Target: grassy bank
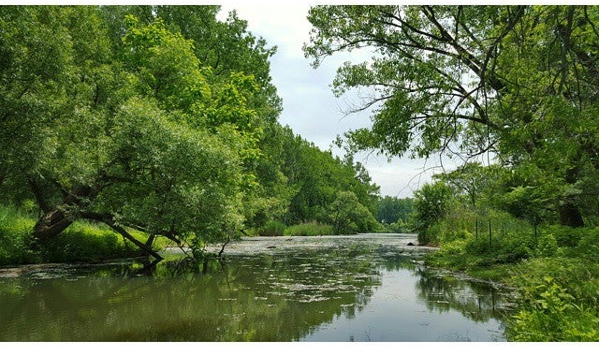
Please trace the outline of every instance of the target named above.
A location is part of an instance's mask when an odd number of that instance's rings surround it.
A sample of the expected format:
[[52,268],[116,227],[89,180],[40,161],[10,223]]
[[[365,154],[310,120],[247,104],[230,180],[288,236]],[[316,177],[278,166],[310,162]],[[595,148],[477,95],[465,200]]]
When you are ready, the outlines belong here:
[[[96,262],[111,259],[138,256],[139,252],[137,247],[114,232],[105,225],[83,222],[75,222],[66,230],[55,238],[42,245],[36,244],[32,236],[32,231],[36,221],[35,216],[11,206],[0,206],[0,265],[10,265],[55,262],[71,263],[76,262]],[[141,240],[146,240],[144,235],[134,233],[135,237]]]
[[534,227],[505,213],[491,211],[484,215],[470,213],[449,215],[443,220],[427,230],[428,237],[440,246],[440,250],[427,256],[425,262],[428,266],[442,267],[465,272],[475,277],[498,281],[514,287],[520,295],[513,316],[508,319],[506,333],[510,341],[599,341],[599,228],[579,228],[575,229],[555,226]]

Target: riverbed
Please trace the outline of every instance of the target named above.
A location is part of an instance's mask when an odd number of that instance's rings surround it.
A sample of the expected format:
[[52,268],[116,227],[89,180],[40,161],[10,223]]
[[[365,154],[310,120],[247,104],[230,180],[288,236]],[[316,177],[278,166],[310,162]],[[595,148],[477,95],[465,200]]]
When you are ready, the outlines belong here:
[[397,234],[362,235],[347,236],[247,238],[230,243],[225,248],[223,261],[214,261],[194,266],[183,263],[176,249],[166,250],[167,260],[160,263],[152,273],[143,273],[141,263],[130,260],[105,264],[59,266],[31,266],[19,272],[6,269],[0,275],[0,341],[355,341],[505,341],[502,320],[509,311],[509,294],[494,285],[426,268],[421,263],[421,255],[434,249],[417,245],[415,235]]

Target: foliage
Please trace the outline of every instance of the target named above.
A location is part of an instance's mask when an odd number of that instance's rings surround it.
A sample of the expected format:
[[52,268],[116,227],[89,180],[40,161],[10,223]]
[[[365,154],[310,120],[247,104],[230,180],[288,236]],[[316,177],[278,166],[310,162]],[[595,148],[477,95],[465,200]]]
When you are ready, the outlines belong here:
[[[414,218],[421,242],[441,243],[441,250],[428,258],[427,262],[500,278],[517,286],[523,298],[508,326],[510,339],[529,341],[597,341],[597,232],[593,228],[597,222],[599,159],[597,89],[599,26],[599,6],[410,6],[386,5],[382,6],[314,6],[308,17],[314,28],[304,50],[317,67],[324,58],[339,52],[368,47],[374,51],[373,59],[363,63],[346,63],[338,68],[332,90],[339,96],[355,88],[370,88],[372,97],[359,110],[373,108],[372,126],[345,133],[345,145],[350,151],[376,150],[389,156],[429,157],[439,153],[466,159],[466,164],[455,171],[436,176],[436,182],[422,187],[416,194]],[[447,199],[433,199],[441,194],[443,184],[452,187]],[[479,165],[482,154],[495,165]],[[516,273],[506,277],[506,269],[516,269]],[[470,212],[462,218],[461,213],[469,208]]]
[[551,259],[536,259],[527,264],[523,264],[517,269],[518,279],[514,281],[520,292],[518,311],[509,322],[507,333],[510,338],[521,341],[596,341],[598,337],[597,324],[599,320],[596,291],[599,287],[599,269],[596,264],[580,259],[555,258]]
[[411,224],[409,223],[403,222],[402,220],[398,220],[400,221],[396,222],[386,225],[388,224],[383,224],[381,230],[380,228],[380,232],[397,233],[412,233]]
[[97,262],[109,259],[134,257],[142,254],[137,247],[128,241],[119,237],[111,230],[107,226],[96,225],[84,222],[77,222],[66,231],[40,247],[39,256],[43,262],[59,262],[63,263],[86,262]]
[[413,198],[403,198],[403,199],[395,197],[386,196],[378,199],[376,218],[380,223],[389,224],[395,223],[401,220],[403,223],[407,222],[413,210]]
[[281,151],[284,161],[282,165],[283,172],[288,179],[288,184],[292,194],[289,207],[284,219],[285,223],[290,225],[312,221],[323,223],[331,222],[328,210],[337,198],[337,192],[348,191],[353,193],[358,200],[359,204],[365,207],[372,214],[376,212],[376,201],[379,187],[372,183],[370,177],[359,162],[354,162],[352,156],[342,159],[335,157],[329,152],[323,152],[313,144],[293,134],[289,128],[283,128],[283,141]]
[[[3,82],[0,88],[0,201],[9,205],[35,201],[33,208],[41,213],[33,227],[33,237],[43,243],[79,242],[83,241],[76,229],[68,236],[60,236],[69,228],[79,229],[78,221],[102,223],[157,258],[139,239],[162,236],[200,256],[207,242],[224,242],[238,236],[242,230],[250,229],[282,234],[283,222],[287,225],[313,220],[325,223],[329,221],[329,209],[339,191],[351,191],[370,213],[375,213],[378,189],[362,165],[349,156],[343,159],[333,157],[276,122],[282,106],[270,76],[270,59],[277,50],[247,31],[247,24],[232,11],[224,22],[217,20],[218,6],[3,6],[0,10],[0,78]],[[67,260],[92,253],[82,250]],[[359,228],[372,231],[371,220]]]
[[[599,124],[596,117],[597,61],[594,57],[598,36],[599,7],[594,6],[316,6],[311,8],[309,18],[314,27],[308,44],[303,48],[317,67],[323,59],[338,52],[369,47],[376,53],[370,62],[345,64],[338,69],[333,85],[334,92],[339,96],[352,88],[371,88],[373,97],[357,109],[374,108],[372,126],[346,133],[347,147],[353,150],[376,150],[391,156],[409,155],[420,157],[428,157],[439,152],[471,159],[491,152],[498,165],[507,166],[527,181],[513,187],[533,187],[533,216],[546,203],[562,225],[579,227],[593,220],[597,202],[598,144],[595,134]],[[468,191],[472,202],[476,202],[477,190],[471,190],[470,183],[484,183],[473,175],[459,186]]]
[[31,247],[32,241],[31,233],[35,220],[26,216],[14,207],[0,205],[0,265],[17,264],[29,263],[34,262],[35,257]]
[[258,233],[261,236],[283,236],[286,228],[286,226],[284,223],[276,221],[267,221],[263,227],[259,228]]
[[592,229],[585,229],[580,240],[576,246],[573,251],[577,256],[599,264],[599,228],[594,228]]
[[315,236],[332,235],[334,234],[334,230],[333,226],[329,225],[320,224],[315,222],[311,222],[307,223],[304,223],[291,226],[286,228],[284,232],[284,236]]
[[9,265],[48,262],[97,262],[109,259],[130,257],[140,255],[139,250],[127,240],[117,237],[111,229],[97,223],[76,222],[66,231],[57,237],[44,244],[36,243],[32,236],[32,230],[35,220],[30,214],[10,206],[0,206],[0,265]]
[[448,211],[452,196],[452,189],[442,182],[437,182],[433,184],[425,183],[415,194],[415,200],[414,204],[415,214],[414,220],[415,228],[419,233],[418,237],[420,244],[426,244],[435,241],[433,236],[429,234],[429,228],[442,219]]
[[368,209],[361,204],[355,194],[349,191],[342,191],[337,194],[337,199],[329,206],[329,217],[334,228],[335,234],[353,234],[361,232],[372,232],[377,231],[379,225]]

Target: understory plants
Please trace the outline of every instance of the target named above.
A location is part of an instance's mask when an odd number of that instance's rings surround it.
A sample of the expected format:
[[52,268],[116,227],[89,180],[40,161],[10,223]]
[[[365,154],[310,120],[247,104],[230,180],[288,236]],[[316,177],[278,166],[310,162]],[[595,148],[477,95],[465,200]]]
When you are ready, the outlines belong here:
[[[78,221],[72,224],[65,232],[46,243],[42,244],[35,242],[32,232],[36,219],[30,212],[11,206],[0,206],[0,265],[10,265],[53,262],[98,262],[110,259],[139,256],[140,252],[131,242],[117,235],[109,228],[101,224],[82,221]],[[153,245],[157,248],[164,246],[164,240],[159,240]],[[143,241],[142,234],[133,232],[134,236]]]
[[429,228],[429,236],[433,234],[441,249],[427,256],[425,262],[429,266],[443,267],[466,272],[473,276],[503,283],[513,288],[516,293],[516,306],[507,319],[506,337],[511,341],[534,341],[541,342],[564,341],[599,341],[599,227],[577,228],[558,226],[535,226],[501,211],[488,211],[484,214],[450,214]]

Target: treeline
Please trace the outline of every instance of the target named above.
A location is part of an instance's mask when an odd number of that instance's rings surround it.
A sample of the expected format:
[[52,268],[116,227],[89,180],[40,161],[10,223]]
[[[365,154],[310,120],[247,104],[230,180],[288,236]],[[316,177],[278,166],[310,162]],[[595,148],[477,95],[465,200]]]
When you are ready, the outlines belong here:
[[28,236],[17,239],[4,232],[1,242],[40,247],[59,236],[78,220],[108,227],[130,243],[159,259],[152,244],[159,235],[200,255],[206,242],[224,242],[243,233],[262,232],[269,225],[328,224],[334,233],[373,231],[379,227],[374,218],[378,190],[362,166],[350,157],[340,159],[318,149],[276,121],[283,107],[271,80],[269,60],[277,50],[247,31],[247,23],[232,12],[225,21],[217,20],[218,6],[1,6],[0,15],[0,202],[12,212],[11,205],[37,214]]

